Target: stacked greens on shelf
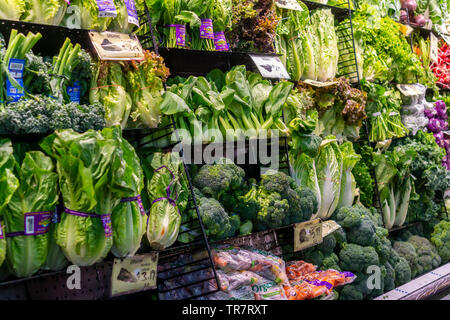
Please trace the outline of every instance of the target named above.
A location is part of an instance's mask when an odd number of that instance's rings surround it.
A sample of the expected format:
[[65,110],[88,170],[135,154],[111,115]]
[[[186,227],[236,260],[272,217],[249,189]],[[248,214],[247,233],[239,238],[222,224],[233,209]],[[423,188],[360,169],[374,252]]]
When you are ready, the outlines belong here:
[[277,35],[276,42],[277,52],[282,55],[281,59],[290,75],[292,80],[296,81],[303,79],[317,80],[322,82],[331,80],[336,76],[339,56],[338,41],[334,24],[334,17],[330,9],[318,9],[310,13],[307,7],[300,1],[302,11],[279,9],[282,18],[277,27]]

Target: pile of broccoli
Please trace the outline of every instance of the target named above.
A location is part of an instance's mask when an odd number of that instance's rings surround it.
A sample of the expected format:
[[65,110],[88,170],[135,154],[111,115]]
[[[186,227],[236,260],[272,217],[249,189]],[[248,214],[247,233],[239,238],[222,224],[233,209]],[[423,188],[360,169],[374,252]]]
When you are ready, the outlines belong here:
[[411,277],[414,278],[426,272],[428,272],[438,267],[441,263],[441,258],[438,253],[438,252],[431,242],[426,238],[410,234],[406,241],[395,241],[393,245],[394,250],[398,253],[398,255],[406,259],[411,269]]
[[434,230],[431,235],[431,239],[432,243],[436,246],[438,253],[442,259],[442,263],[448,263],[450,260],[450,221],[443,220],[434,226]]
[[310,189],[298,187],[292,178],[281,172],[270,171],[262,175],[261,180],[258,184],[255,179],[244,181],[245,173],[243,169],[226,159],[221,159],[215,164],[202,166],[193,179],[193,184],[197,189],[196,193],[199,203],[202,219],[209,236],[219,239],[233,236],[237,233],[242,234],[250,234],[253,230],[260,231],[276,228],[308,220],[319,209],[315,194]]
[[[304,260],[314,264],[321,270],[332,269],[340,271],[350,271],[357,276],[354,282],[339,288],[339,300],[360,300],[376,297],[401,285],[411,280],[411,269],[407,260],[400,256],[393,248],[388,237],[388,231],[382,227],[381,215],[375,210],[365,208],[361,203],[350,207],[343,207],[336,211],[331,218],[342,227],[323,239],[323,243],[304,251]],[[378,267],[381,274],[381,282],[379,288],[370,288],[367,281],[374,272],[369,268]]]
[[249,191],[243,196],[239,197],[239,205],[235,208],[235,212],[239,214],[242,218],[253,221],[256,230],[261,231],[309,220],[313,214],[317,212],[318,208],[318,203],[315,195],[311,189],[298,187],[293,179],[282,172],[270,171],[262,175],[260,183],[257,185],[253,182]]

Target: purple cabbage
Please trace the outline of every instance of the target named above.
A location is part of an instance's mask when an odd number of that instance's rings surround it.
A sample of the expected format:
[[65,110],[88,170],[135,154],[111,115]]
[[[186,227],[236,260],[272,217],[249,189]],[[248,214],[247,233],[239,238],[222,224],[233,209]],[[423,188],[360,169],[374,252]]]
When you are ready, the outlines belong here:
[[436,109],[426,109],[428,108],[424,109],[424,113],[425,115],[428,119],[432,119],[436,117],[438,113],[437,113]]

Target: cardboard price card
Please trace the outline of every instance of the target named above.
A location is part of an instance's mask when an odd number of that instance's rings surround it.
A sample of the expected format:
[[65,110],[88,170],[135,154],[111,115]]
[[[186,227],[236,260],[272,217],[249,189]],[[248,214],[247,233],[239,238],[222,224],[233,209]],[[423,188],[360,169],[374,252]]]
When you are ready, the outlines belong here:
[[278,6],[280,8],[299,11],[304,11],[303,9],[296,0],[276,0],[276,6]]
[[91,42],[100,60],[140,60],[144,59],[144,54],[140,43],[136,35],[132,35],[114,32],[102,32],[90,31],[89,34]]
[[274,79],[285,79],[289,81],[290,77],[283,64],[278,56],[268,56],[254,55],[250,55],[251,58],[256,65],[260,73],[263,78]]
[[332,220],[328,220],[323,222],[322,223],[322,237],[325,237],[332,233],[342,227],[334,221]]
[[116,296],[133,293],[154,289],[156,289],[158,257],[158,252],[152,252],[148,254],[138,255],[132,257],[128,257],[124,259],[114,259],[111,280],[111,296]]
[[422,90],[420,90],[420,88],[414,84],[397,84],[397,87],[400,92],[405,96],[415,96],[421,94]]
[[304,80],[303,82],[312,86],[319,87],[326,87],[335,85],[339,82],[336,81],[332,82],[323,82],[307,79],[308,80]]
[[309,221],[297,224],[294,227],[294,253],[316,245],[321,243],[323,241],[322,230],[322,224],[319,218],[315,220]]

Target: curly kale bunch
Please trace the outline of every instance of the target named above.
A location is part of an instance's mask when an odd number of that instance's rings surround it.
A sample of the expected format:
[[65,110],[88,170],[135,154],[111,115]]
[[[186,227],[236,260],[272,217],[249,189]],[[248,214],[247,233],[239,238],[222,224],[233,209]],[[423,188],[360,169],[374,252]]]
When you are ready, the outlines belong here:
[[34,98],[21,98],[19,101],[11,103],[5,106],[5,110],[0,111],[0,126],[5,132],[17,134],[31,133],[42,134],[48,133],[58,129],[67,129],[71,128],[76,131],[83,132],[90,129],[99,130],[105,126],[104,113],[104,109],[102,105],[92,105],[88,106],[75,103],[63,104],[52,98],[44,96],[37,96]]
[[438,253],[442,259],[442,263],[446,263],[450,261],[450,221],[441,220],[441,222],[434,226],[434,230],[431,235],[431,239],[432,243],[436,246]]
[[24,85],[25,90],[29,93],[34,95],[37,94],[41,94],[47,96],[51,95],[50,82],[51,78],[49,74],[49,70],[51,69],[51,64],[47,62],[40,56],[37,56],[31,52],[26,55],[26,64],[23,77]]

